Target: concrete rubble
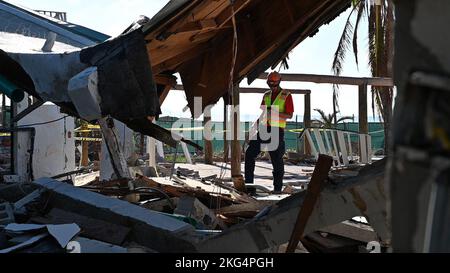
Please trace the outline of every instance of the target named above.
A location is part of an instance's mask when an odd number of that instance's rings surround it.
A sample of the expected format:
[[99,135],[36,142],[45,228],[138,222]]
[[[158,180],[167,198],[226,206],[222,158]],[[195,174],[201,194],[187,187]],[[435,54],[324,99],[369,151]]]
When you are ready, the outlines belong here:
[[[236,190],[232,186],[232,182],[223,182],[215,176],[203,178],[197,172],[183,169],[172,177],[148,177],[136,172],[136,178],[102,182],[94,181],[80,187],[46,178],[25,184],[0,185],[0,198],[5,208],[9,207],[9,221],[0,225],[0,251],[5,252],[97,253],[181,253],[249,253],[281,252],[291,236],[297,215],[308,191],[297,191],[280,201],[261,199]],[[366,245],[373,241],[381,241],[388,248],[390,240],[390,230],[386,218],[385,197],[382,186],[385,161],[381,161],[345,175],[340,171],[332,171],[307,222],[302,242],[296,252],[367,252]],[[352,221],[356,216],[363,216],[370,220],[370,224]]]

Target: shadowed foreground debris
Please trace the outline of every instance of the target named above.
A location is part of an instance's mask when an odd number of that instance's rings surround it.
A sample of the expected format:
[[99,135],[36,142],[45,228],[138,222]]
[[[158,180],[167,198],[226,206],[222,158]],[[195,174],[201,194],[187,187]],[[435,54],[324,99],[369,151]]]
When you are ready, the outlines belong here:
[[[154,178],[138,175],[136,180],[121,180],[102,183],[94,182],[81,188],[50,179],[41,179],[29,184],[0,186],[0,199],[11,206],[14,217],[4,218],[2,234],[8,239],[0,248],[8,252],[24,252],[44,248],[49,252],[69,252],[67,246],[78,242],[89,252],[182,252],[219,253],[278,252],[291,236],[297,216],[308,191],[301,191],[279,202],[261,201],[235,190],[231,187],[212,178],[210,180],[189,178],[179,174],[171,180],[167,178]],[[325,187],[317,194],[317,201],[306,221],[302,243],[311,252],[361,252],[369,240],[380,240],[388,246],[390,239],[390,229],[387,223],[383,179],[385,162],[381,161],[361,169],[356,176],[350,177],[333,172],[325,182]],[[351,221],[355,216],[365,216],[371,226]],[[56,235],[45,229],[46,225],[55,225],[59,231]],[[61,237],[68,242],[63,246],[54,243]],[[19,204],[22,209],[15,209]],[[18,232],[11,232],[14,227]]]

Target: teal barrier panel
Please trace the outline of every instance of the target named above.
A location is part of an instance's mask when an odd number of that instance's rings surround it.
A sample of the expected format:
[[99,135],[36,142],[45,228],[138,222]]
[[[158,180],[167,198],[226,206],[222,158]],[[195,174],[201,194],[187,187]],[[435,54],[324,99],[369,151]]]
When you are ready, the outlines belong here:
[[7,79],[1,75],[0,76],[0,92],[6,95],[8,98],[17,103],[22,101],[23,100],[25,96],[25,92],[18,87]]
[[[291,130],[300,130],[304,128],[302,123],[289,122],[287,127],[285,137],[287,151],[297,151],[298,139],[301,133],[291,132]],[[384,150],[384,138],[383,123],[369,123],[369,129],[372,140],[372,147],[373,151]],[[213,135],[215,139],[223,139],[223,122],[213,122]],[[188,127],[193,129],[190,132],[187,128],[186,134],[192,138],[195,133],[200,133],[198,128],[202,128],[202,122],[198,122],[190,121],[190,122]],[[346,123],[344,124],[339,124],[338,129],[356,132],[359,130],[359,123]],[[215,153],[223,153],[224,147],[223,140],[213,140],[213,148]],[[167,129],[173,128],[176,119],[170,119],[172,120],[158,122],[159,125]],[[241,130],[248,131],[252,123],[248,122],[241,122]],[[196,143],[202,146],[204,145],[204,140],[195,140]],[[351,140],[355,142],[359,141],[356,135]],[[195,149],[189,148],[191,153],[195,153]]]

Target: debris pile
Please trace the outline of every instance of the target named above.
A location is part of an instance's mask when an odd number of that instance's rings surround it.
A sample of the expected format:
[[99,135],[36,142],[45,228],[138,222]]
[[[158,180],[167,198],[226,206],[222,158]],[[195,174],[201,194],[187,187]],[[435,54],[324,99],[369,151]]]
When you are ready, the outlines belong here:
[[[51,179],[41,179],[28,184],[0,184],[0,252],[30,253],[35,252],[58,253],[137,253],[174,252],[178,253],[207,252],[280,252],[289,239],[301,206],[312,206],[305,201],[310,189],[293,193],[280,201],[254,197],[234,189],[231,182],[224,182],[216,176],[202,177],[195,171],[179,168],[168,177],[147,177],[144,171],[136,171],[136,179],[122,179],[105,182],[95,181],[79,187]],[[367,175],[376,172],[385,164],[378,164],[351,172],[346,178],[342,171],[330,176],[305,222],[305,235],[296,252],[366,252],[365,247],[369,242],[389,238],[388,231],[384,229],[382,193],[376,191],[379,187],[378,176]],[[369,225],[352,221],[353,217],[361,215],[375,221],[372,229]],[[359,203],[367,203],[362,208]]]

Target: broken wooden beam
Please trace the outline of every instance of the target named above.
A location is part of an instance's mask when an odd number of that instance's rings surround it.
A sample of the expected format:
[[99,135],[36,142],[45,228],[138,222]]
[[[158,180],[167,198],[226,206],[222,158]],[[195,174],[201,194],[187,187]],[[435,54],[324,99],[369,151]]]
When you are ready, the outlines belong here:
[[291,236],[290,242],[287,248],[287,253],[294,253],[294,252],[303,236],[305,229],[307,223],[316,205],[316,203],[325,184],[325,182],[328,177],[331,168],[333,163],[333,158],[329,156],[320,154],[311,181],[308,186],[308,188],[305,199],[300,210],[294,229]]
[[[241,87],[240,86],[239,91],[241,94],[265,94],[268,90],[267,88],[263,88],[245,87]],[[313,92],[311,90],[307,89],[289,89],[289,92],[294,95],[305,95],[310,94]],[[183,85],[177,85],[171,90],[176,91],[185,91]]]
[[[321,84],[328,84],[349,85],[353,85],[357,86],[364,85],[386,87],[393,87],[394,85],[393,79],[389,78],[365,78],[349,77],[337,76],[325,75],[303,74],[282,74],[283,81],[296,82],[309,82]],[[268,75],[267,73],[263,73],[257,78],[266,80]]]
[[[311,114],[311,94],[307,94],[306,96],[305,94],[305,102],[304,121],[304,128],[306,128],[307,129],[312,127]],[[305,137],[304,144],[304,154],[307,156],[311,156],[312,152],[311,151],[311,146],[308,139],[306,138]]]
[[369,132],[368,119],[368,106],[367,97],[368,89],[366,84],[361,84],[363,85],[359,85],[359,118],[358,116],[359,122],[359,133],[362,134],[368,134]]
[[233,136],[231,142],[231,174],[233,178],[237,178],[242,177],[241,167],[242,155],[240,140],[239,139],[241,130],[240,125],[240,103],[239,82],[233,86],[232,95],[233,112],[232,121],[233,129],[232,127]]
[[[328,183],[322,192],[304,230],[304,234],[309,234],[326,227],[338,224],[361,215],[368,219],[380,242],[389,244],[391,237],[390,227],[387,219],[386,196],[384,188],[385,161],[381,161],[365,167],[354,177]],[[260,253],[287,243],[292,232],[292,228],[296,223],[296,219],[306,196],[306,192],[301,192],[281,201],[275,205],[264,210],[251,221],[234,226],[217,236],[201,242],[198,246],[199,252],[210,253]]]
[[204,145],[205,153],[204,151],[205,157],[205,164],[213,165],[213,158],[214,152],[212,140],[213,138],[212,131],[212,127],[211,120],[212,122],[211,113],[211,108],[207,107],[204,114]]

